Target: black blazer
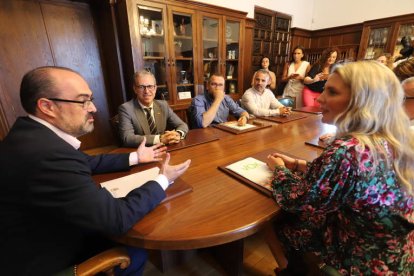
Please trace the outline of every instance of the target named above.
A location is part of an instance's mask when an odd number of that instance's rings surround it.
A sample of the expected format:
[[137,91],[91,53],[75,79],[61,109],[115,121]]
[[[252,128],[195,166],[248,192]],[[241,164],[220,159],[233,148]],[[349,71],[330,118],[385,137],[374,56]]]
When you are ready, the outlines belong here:
[[129,169],[128,154],[88,156],[75,149],[46,127],[27,117],[18,119],[4,140],[0,144],[0,250],[2,254],[0,266],[3,275],[49,275],[81,261],[94,251],[90,246],[97,246],[92,240],[99,240],[100,236],[123,234],[145,215],[158,205],[161,200],[165,197],[165,193],[158,183],[151,181],[139,188],[132,191],[124,199],[114,199],[106,189],[99,188],[91,177],[92,173],[125,170]]

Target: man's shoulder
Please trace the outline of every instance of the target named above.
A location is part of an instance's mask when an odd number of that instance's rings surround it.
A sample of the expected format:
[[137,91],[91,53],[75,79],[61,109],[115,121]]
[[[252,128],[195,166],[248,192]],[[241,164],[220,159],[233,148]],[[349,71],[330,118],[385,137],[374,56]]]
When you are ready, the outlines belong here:
[[134,107],[134,99],[131,99],[131,100],[124,103],[119,106],[119,108],[124,108],[122,109]]

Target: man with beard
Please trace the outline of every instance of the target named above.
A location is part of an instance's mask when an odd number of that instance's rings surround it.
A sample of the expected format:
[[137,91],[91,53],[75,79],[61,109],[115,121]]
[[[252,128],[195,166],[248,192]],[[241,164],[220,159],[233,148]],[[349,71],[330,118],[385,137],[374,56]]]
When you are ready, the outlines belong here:
[[[169,165],[169,153],[165,158],[160,175],[155,179],[132,191],[124,198],[116,199],[105,189],[99,188],[92,178],[92,174],[115,171],[128,170],[131,165],[160,160],[166,149],[160,145],[145,147],[145,140],[136,151],[129,154],[113,154],[89,156],[78,150],[81,142],[76,138],[93,130],[94,114],[97,110],[93,102],[92,92],[84,79],[77,73],[70,69],[59,67],[41,67],[28,72],[22,79],[20,91],[21,104],[29,116],[18,118],[8,134],[0,144],[0,173],[2,177],[0,199],[0,250],[6,254],[0,261],[3,275],[51,275],[82,261],[114,245],[105,236],[124,234],[139,220],[159,204],[165,196],[165,190],[171,182],[179,176],[188,168],[190,161],[174,166]],[[126,247],[131,259],[131,265],[125,270],[117,269],[115,275],[141,275],[147,257],[143,249]]]
[[224,89],[225,84],[224,77],[220,75],[214,74],[210,76],[208,83],[208,90],[202,95],[196,96],[193,100],[190,108],[191,120],[194,121],[194,128],[203,128],[207,127],[211,124],[219,124],[227,121],[229,114],[230,114],[238,118],[238,125],[244,126],[249,118],[249,114],[235,103],[231,97],[225,94]]
[[286,107],[277,100],[272,91],[266,88],[270,81],[270,77],[269,72],[263,69],[261,69],[254,73],[253,83],[253,87],[246,90],[242,97],[242,103],[248,112],[256,116],[265,116],[286,115],[290,114],[290,109]]

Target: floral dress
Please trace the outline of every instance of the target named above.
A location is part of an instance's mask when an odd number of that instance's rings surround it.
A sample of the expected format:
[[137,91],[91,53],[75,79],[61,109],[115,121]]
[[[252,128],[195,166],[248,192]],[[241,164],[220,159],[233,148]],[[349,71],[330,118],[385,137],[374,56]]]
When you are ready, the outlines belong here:
[[[361,149],[358,140],[352,137],[346,137],[334,141],[318,158],[308,165],[306,174],[294,173],[284,167],[276,167],[273,180],[274,196],[281,208],[290,213],[287,220],[278,230],[278,235],[287,251],[298,250],[304,252],[313,252],[321,257],[323,261],[332,266],[344,275],[414,275],[414,198],[401,188],[394,170],[386,168],[386,161],[383,156],[375,170],[368,149]],[[386,158],[391,159],[390,151]]]

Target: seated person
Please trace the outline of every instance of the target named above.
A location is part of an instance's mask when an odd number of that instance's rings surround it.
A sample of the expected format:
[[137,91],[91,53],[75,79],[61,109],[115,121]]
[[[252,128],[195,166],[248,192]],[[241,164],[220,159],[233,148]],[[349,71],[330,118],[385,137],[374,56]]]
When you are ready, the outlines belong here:
[[229,114],[230,114],[238,118],[238,124],[242,126],[246,124],[249,114],[243,109],[236,104],[230,96],[226,95],[224,91],[225,81],[223,76],[215,74],[210,76],[208,83],[208,91],[205,91],[203,95],[196,96],[192,101],[190,108],[190,115],[194,122],[194,128],[205,128],[212,124],[219,124],[227,121]]
[[404,106],[405,110],[410,119],[410,124],[412,129],[414,129],[414,76],[409,78],[408,78],[403,81],[402,84],[405,93],[405,97]]
[[118,110],[119,116],[119,133],[124,147],[135,147],[141,143],[144,137],[146,137],[147,145],[153,145],[159,143],[167,145],[177,143],[184,138],[188,130],[188,125],[178,117],[168,105],[167,101],[159,100],[154,100],[156,92],[156,81],[154,75],[146,70],[142,70],[134,74],[134,91],[137,97],[121,105]]
[[[2,275],[53,275],[106,249],[115,245],[107,236],[117,236],[125,234],[131,227],[159,204],[165,197],[165,188],[188,168],[190,160],[175,166],[168,165],[171,156],[167,153],[160,174],[154,179],[128,193],[125,198],[114,198],[107,189],[98,187],[91,174],[129,170],[129,166],[149,162],[160,161],[166,149],[158,144],[150,147],[145,147],[144,142],[134,151],[128,154],[106,154],[90,156],[79,150],[81,143],[77,138],[94,130],[94,117],[97,109],[93,102],[93,94],[83,77],[72,69],[48,66],[37,68],[25,74],[21,82],[20,95],[21,103],[28,116],[18,118],[0,145],[0,175],[2,175],[0,201],[1,218],[0,231],[0,249],[5,255],[0,261]],[[115,269],[115,275],[142,275],[147,254],[143,249],[126,246],[131,263],[125,270]]]
[[260,69],[254,73],[253,87],[252,87],[245,91],[244,95],[242,97],[242,104],[245,109],[250,113],[256,116],[265,116],[286,115],[290,115],[290,108],[286,107],[277,100],[272,91],[266,88],[270,81],[270,76],[268,71],[264,69]]
[[277,153],[268,156],[268,165],[274,172],[274,177],[272,182],[274,197],[279,207],[289,213],[283,223],[278,223],[277,235],[288,257],[287,271],[284,275],[309,275],[304,271],[298,271],[306,266],[298,262],[301,256],[311,253],[319,257],[321,266],[325,263],[335,269],[342,275],[411,275],[414,270],[414,223],[413,219],[414,181],[414,136],[408,129],[409,119],[401,107],[403,94],[400,83],[392,71],[375,61],[351,62],[336,68],[328,79],[323,93],[317,98],[323,112],[322,122],[335,125],[338,129],[335,139],[331,144],[320,156],[311,162],[296,159]]

